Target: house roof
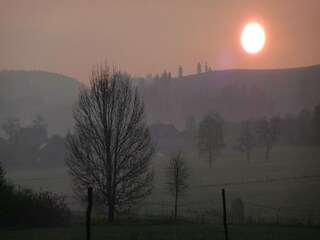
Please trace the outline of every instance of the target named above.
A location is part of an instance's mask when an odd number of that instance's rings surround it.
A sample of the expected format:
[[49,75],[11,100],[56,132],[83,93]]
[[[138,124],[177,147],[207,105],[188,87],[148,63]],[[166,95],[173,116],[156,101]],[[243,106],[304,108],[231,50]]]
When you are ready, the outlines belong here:
[[152,136],[156,138],[165,137],[169,137],[176,136],[178,135],[178,131],[175,127],[174,125],[170,124],[151,124],[150,127],[150,131]]

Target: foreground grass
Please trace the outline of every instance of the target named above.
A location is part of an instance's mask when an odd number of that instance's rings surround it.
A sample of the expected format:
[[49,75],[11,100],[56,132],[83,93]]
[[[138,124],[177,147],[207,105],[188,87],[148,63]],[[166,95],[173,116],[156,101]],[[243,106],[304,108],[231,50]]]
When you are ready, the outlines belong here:
[[[115,226],[108,226],[105,221],[94,222],[92,229],[92,240],[108,239],[117,240],[126,240],[130,239],[135,240],[150,240],[157,239],[165,240],[169,239],[186,240],[216,239],[217,240],[224,239],[224,233],[223,226],[214,224],[206,223],[181,222],[175,223],[163,220],[158,220],[142,221],[137,220],[128,222],[121,222]],[[272,226],[250,225],[237,226],[232,224],[229,228],[229,239],[235,240],[268,239],[272,240],[289,239],[295,240],[302,239],[309,239],[307,240],[319,239],[320,235],[320,228],[306,228],[286,227]],[[77,222],[68,227],[62,228],[23,229],[19,228],[15,229],[0,229],[0,239],[17,240],[23,239],[26,240],[50,240],[57,239],[61,240],[74,239],[78,240],[85,239],[85,227],[83,223]]]

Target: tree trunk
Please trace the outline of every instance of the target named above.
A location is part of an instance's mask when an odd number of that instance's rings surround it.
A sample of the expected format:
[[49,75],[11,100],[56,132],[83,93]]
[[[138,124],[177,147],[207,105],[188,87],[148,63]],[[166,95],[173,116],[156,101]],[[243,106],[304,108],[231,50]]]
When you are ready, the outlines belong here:
[[247,152],[247,159],[249,165],[250,163],[250,152]]
[[90,240],[91,234],[91,218],[92,202],[92,187],[89,187],[88,190],[88,204],[86,214],[86,219],[87,235],[87,240]]
[[178,190],[176,190],[175,199],[175,207],[174,220],[177,220],[177,215],[178,201]]
[[109,209],[108,214],[108,220],[110,224],[110,225],[114,225],[115,221],[114,215],[115,211],[114,204],[110,203],[108,209],[109,207],[108,211]]
[[269,148],[267,145],[266,150],[266,161],[269,162]]
[[209,166],[211,169],[212,163],[212,150],[210,150],[209,153],[210,157],[209,162]]

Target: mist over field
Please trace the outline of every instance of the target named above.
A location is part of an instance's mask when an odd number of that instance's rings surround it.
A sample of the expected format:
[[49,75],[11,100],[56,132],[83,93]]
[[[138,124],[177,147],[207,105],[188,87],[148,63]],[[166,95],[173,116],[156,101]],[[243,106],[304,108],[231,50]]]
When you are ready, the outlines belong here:
[[[155,172],[154,191],[140,206],[135,212],[139,215],[168,217],[172,216],[173,206],[172,198],[165,188],[167,163],[174,153],[181,151],[190,168],[191,176],[189,190],[180,198],[179,215],[184,218],[221,222],[221,189],[225,187],[227,194],[227,204],[231,222],[265,222],[283,224],[307,224],[318,225],[320,218],[319,206],[320,194],[318,190],[320,165],[319,131],[319,120],[320,87],[319,83],[320,65],[305,68],[266,70],[235,70],[211,71],[173,78],[166,72],[145,78],[132,78],[132,87],[137,89],[145,104],[147,124],[150,128],[152,138],[156,143],[156,151],[151,164]],[[0,75],[1,95],[1,162],[6,172],[6,178],[18,185],[38,191],[45,189],[64,196],[68,207],[73,210],[84,210],[85,206],[75,194],[65,161],[65,138],[68,131],[72,132],[74,123],[72,111],[77,101],[80,90],[89,86],[82,84],[76,80],[62,75],[36,71],[2,71]],[[264,144],[259,142],[253,147],[249,162],[244,151],[239,150],[239,142],[244,121],[249,120],[253,123],[251,131],[255,131],[254,122],[263,117],[270,119],[276,115],[280,117],[279,135],[270,152],[270,159],[266,161]],[[211,167],[209,167],[208,153],[202,152],[199,146],[200,133],[199,128],[204,116],[210,116],[221,124],[223,131],[223,145],[214,155]],[[233,216],[237,198],[243,206],[241,216]],[[17,124],[16,128],[10,136],[5,124],[10,121]]]

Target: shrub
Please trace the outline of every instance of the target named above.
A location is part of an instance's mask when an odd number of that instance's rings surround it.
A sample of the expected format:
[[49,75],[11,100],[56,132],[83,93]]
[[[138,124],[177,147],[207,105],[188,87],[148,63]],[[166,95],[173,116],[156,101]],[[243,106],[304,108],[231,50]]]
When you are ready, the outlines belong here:
[[36,227],[42,227],[61,226],[66,224],[71,215],[71,213],[67,206],[63,197],[48,191],[36,192],[29,189],[18,189],[12,184],[8,182],[4,179],[4,172],[0,163],[0,226],[9,227],[19,226]]

